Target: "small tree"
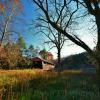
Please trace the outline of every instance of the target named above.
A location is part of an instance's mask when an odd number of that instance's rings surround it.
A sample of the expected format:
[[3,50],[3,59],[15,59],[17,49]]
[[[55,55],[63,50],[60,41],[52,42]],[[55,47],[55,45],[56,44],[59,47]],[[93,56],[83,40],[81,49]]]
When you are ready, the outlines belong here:
[[0,44],[0,69],[9,69],[9,65],[7,59],[8,61],[6,54],[6,52],[2,44]]
[[40,56],[44,59],[46,60],[48,55],[47,56],[47,52],[45,48],[39,52]]
[[22,50],[26,49],[26,44],[24,38],[21,36],[20,35],[16,43],[20,48]]
[[19,62],[22,58],[22,57],[19,46],[17,46],[13,43],[9,43],[5,46],[6,56],[8,60],[7,60],[9,64],[9,68],[11,69],[15,69],[17,66],[18,60]]
[[21,62],[22,57],[19,46],[17,46],[13,43],[10,42],[8,43],[4,46],[2,44],[2,47],[0,47],[0,67],[3,69],[13,69],[17,68],[17,65],[20,60]]
[[34,46],[31,44],[28,49],[31,51],[34,51]]

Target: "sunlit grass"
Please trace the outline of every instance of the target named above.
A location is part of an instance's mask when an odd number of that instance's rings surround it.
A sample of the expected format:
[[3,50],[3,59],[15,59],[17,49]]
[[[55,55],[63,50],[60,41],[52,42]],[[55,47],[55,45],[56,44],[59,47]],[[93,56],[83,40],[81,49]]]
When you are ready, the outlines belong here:
[[83,73],[79,70],[67,70],[63,72],[60,73],[54,72],[45,71],[41,70],[30,69],[26,70],[0,70],[0,100],[100,100],[100,93],[98,92],[98,88],[94,80],[95,79],[95,75]]

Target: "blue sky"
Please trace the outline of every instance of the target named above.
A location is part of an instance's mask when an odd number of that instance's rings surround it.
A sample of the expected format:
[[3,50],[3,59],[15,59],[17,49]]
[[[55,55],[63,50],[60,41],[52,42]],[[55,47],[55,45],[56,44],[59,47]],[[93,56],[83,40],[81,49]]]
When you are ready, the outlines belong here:
[[[38,14],[36,9],[32,2],[30,1],[32,0],[24,0],[23,2],[22,0],[23,8],[23,14],[19,14],[21,15],[19,17],[25,20],[24,21],[25,24],[21,24],[22,23],[24,22],[20,22],[20,25],[19,27],[18,25],[19,31],[23,32],[21,33],[25,40],[28,47],[30,44],[33,44],[35,47],[38,46],[41,48],[42,48],[46,47],[44,46],[44,42],[46,37],[42,34],[38,33],[35,31],[37,29],[34,29],[35,21],[38,15],[39,17],[39,14]],[[22,29],[19,28],[23,27],[22,28]]]
[[[20,14],[19,18],[20,16],[23,20],[24,18],[24,22],[22,22],[23,23],[24,23],[22,27],[20,24],[19,29],[21,27],[23,28],[19,30],[23,33],[21,33],[22,35],[25,39],[27,46],[31,45],[29,44],[34,44],[32,45],[36,46],[40,45],[41,41],[41,36],[39,35],[34,34],[36,33],[34,29],[34,20],[35,20],[37,15],[36,14],[34,10],[34,7],[32,3],[28,0],[24,0],[23,2],[22,0],[23,8],[23,14],[22,15]],[[21,21],[20,23],[21,24]]]
[[[33,47],[37,47],[37,46],[41,48],[39,49],[43,49],[45,47],[48,51],[49,49],[47,45],[44,45],[45,40],[46,42],[46,37],[45,37],[41,34],[37,34],[35,31],[34,26],[35,22],[34,22],[38,15],[39,15],[37,10],[35,10],[36,8],[31,1],[27,0],[22,0],[23,4],[22,2],[23,6],[23,12],[22,16],[21,13],[19,17],[23,18],[25,20],[22,22],[20,22],[20,25],[18,27],[21,32],[21,33],[25,40],[27,45],[28,46],[32,44],[35,46]],[[91,25],[90,24],[89,22],[88,24],[88,17],[85,21],[84,19],[84,23],[82,22],[80,27],[82,27],[82,29],[80,30],[78,30],[75,32],[81,35],[79,37],[84,41],[90,46],[91,46],[92,49],[95,45],[93,41],[93,37],[90,33],[89,35],[90,31],[88,31],[88,27],[84,27],[87,26]],[[62,57],[68,56],[74,54],[81,53],[79,52],[84,52],[84,50],[80,47],[75,45],[67,46],[67,44],[66,42],[62,50]],[[57,58],[57,52],[55,48],[51,49],[53,50],[49,50],[54,54],[54,58]]]

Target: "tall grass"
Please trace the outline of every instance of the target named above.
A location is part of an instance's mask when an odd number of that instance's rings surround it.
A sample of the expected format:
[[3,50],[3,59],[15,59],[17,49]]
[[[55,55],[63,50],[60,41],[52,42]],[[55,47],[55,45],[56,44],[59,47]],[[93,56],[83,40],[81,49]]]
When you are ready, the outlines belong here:
[[53,72],[47,72],[40,70],[8,70],[10,71],[1,70],[0,73],[0,100],[100,100],[100,94],[96,85],[95,80],[94,82],[95,76],[96,75],[88,74],[84,73],[84,74],[79,71],[65,71],[61,73]]

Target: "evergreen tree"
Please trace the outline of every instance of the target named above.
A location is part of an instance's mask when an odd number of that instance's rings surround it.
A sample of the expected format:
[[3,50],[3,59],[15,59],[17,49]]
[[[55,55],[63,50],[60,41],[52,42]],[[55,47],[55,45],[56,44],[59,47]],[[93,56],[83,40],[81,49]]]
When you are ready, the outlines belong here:
[[31,57],[34,57],[35,55],[35,50],[33,45],[31,44],[28,49],[29,53],[30,58]]
[[41,50],[39,54],[40,54],[40,55],[43,59],[47,59],[47,52],[45,48],[42,50]]
[[31,44],[28,49],[31,51],[34,51],[34,46]]
[[20,35],[16,43],[20,48],[21,50],[26,49],[26,44],[24,38],[21,36]]

